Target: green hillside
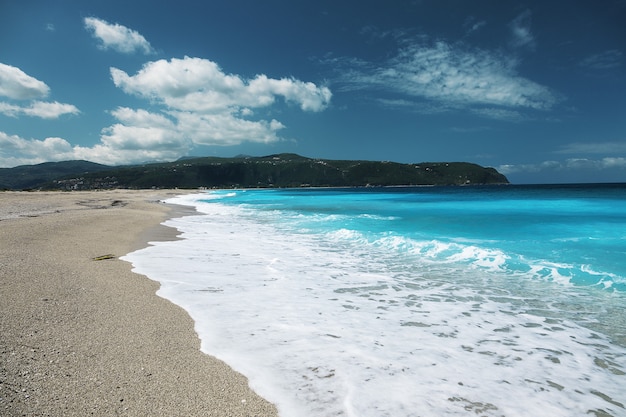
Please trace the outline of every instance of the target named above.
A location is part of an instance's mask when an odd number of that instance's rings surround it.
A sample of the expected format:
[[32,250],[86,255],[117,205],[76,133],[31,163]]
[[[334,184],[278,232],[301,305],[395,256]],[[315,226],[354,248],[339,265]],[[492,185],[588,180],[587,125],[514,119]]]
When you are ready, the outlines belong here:
[[54,162],[48,162],[35,165],[25,165],[12,168],[0,168],[0,190],[4,189],[9,190],[15,189],[19,190],[28,189],[39,188],[55,179],[70,176],[80,175],[112,169],[112,167],[91,162],[79,160],[74,161]]
[[[508,183],[507,178],[492,168],[486,168],[475,164],[462,162],[405,164],[392,162],[314,159],[294,154],[277,154],[261,157],[242,156],[233,158],[206,157],[180,160],[175,162],[115,167],[100,166],[87,172],[84,168],[64,175],[51,174],[39,176],[43,180],[38,183],[32,177],[27,183],[9,182],[0,174],[0,183],[9,189],[32,188],[72,190],[118,188],[167,188],[296,187],[309,186],[314,187],[418,185],[441,185],[498,184]],[[75,164],[77,160],[54,166],[56,173],[63,164]],[[34,166],[33,171],[42,172],[44,167]],[[24,171],[28,168],[19,167],[12,170]]]

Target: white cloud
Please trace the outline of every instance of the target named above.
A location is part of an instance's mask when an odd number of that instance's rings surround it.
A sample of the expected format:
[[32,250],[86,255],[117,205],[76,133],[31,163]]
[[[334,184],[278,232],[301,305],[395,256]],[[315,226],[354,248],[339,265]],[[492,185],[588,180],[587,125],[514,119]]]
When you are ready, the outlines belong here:
[[607,168],[611,168],[615,167],[620,168],[626,168],[626,158],[620,157],[607,157],[602,159],[602,166]]
[[605,70],[609,70],[619,68],[623,65],[624,60],[624,56],[622,52],[618,50],[608,50],[601,53],[589,56],[583,60],[579,64],[580,66],[588,69],[600,71]]
[[136,110],[123,107],[115,110],[111,113],[121,122],[104,129],[101,138],[102,144],[112,149],[125,150],[134,150],[149,149],[154,151],[171,150],[179,153],[189,149],[189,143],[184,139],[184,135],[178,129],[175,123],[163,115],[150,113],[144,110]]
[[[149,100],[153,106],[153,111],[120,107],[110,112],[117,122],[101,130],[100,143],[90,147],[72,146],[64,139],[52,138],[41,140],[20,138],[2,133],[0,146],[0,165],[6,166],[72,159],[83,159],[111,165],[173,160],[188,154],[193,147],[199,145],[230,146],[245,142],[270,143],[282,140],[278,133],[286,126],[276,119],[256,117],[255,109],[267,109],[280,98],[304,111],[320,112],[328,106],[332,95],[328,88],[291,78],[272,79],[262,74],[248,80],[237,75],[225,74],[216,63],[205,59],[187,57],[183,59],[161,60],[147,63],[138,73],[132,76],[116,68],[110,70],[114,84],[126,92]],[[27,107],[0,102],[0,112],[11,116],[26,115],[51,118],[64,114],[75,114],[79,112],[75,106],[55,102],[49,103],[36,101]]]
[[317,112],[326,108],[330,100],[332,95],[330,91],[327,87],[317,87],[314,83],[308,82],[304,82],[292,78],[272,79],[268,78],[264,75],[258,75],[256,78],[250,81],[248,87],[249,91],[248,94],[264,96],[282,96],[287,102],[298,104],[303,111],[312,111]]
[[[244,142],[271,143],[281,140],[278,134],[286,126],[276,119],[252,120],[255,115],[253,109],[266,108],[274,104],[279,97],[305,111],[321,111],[328,106],[332,94],[328,88],[291,78],[273,79],[261,74],[248,81],[237,75],[225,74],[216,63],[205,59],[187,57],[183,59],[161,60],[147,63],[136,75],[132,76],[116,68],[110,68],[114,84],[127,93],[148,99],[157,107],[157,111],[120,107],[110,112],[117,122],[101,130],[100,143],[92,147],[72,146],[65,140],[58,138],[42,140],[26,139],[1,133],[0,144],[4,153],[0,153],[0,166],[14,166],[18,164],[37,163],[47,160],[83,159],[111,165],[173,160],[185,155],[196,145],[230,146]],[[9,115],[35,115],[43,117],[79,112],[74,106],[57,103],[34,102],[29,108],[0,103],[0,112]],[[53,145],[57,145],[57,153],[51,152]]]
[[52,161],[75,160],[88,160],[94,162],[111,165],[118,165],[138,163],[149,161],[168,161],[176,159],[185,154],[191,144],[174,131],[170,137],[165,130],[155,127],[128,126],[117,124],[103,131],[102,141],[93,147],[73,146],[65,139],[56,137],[46,138],[42,140],[21,138],[15,135],[9,135],[0,131],[0,167],[12,167],[20,165],[29,165]]
[[[153,146],[157,129],[163,131],[163,137],[185,140],[186,147],[197,145],[229,146],[247,142],[270,143],[282,140],[277,133],[286,126],[277,120],[251,120],[255,113],[252,109],[270,107],[280,97],[304,111],[321,111],[327,107],[332,95],[328,88],[291,78],[273,79],[260,74],[248,81],[237,75],[224,73],[216,63],[206,59],[186,57],[182,59],[160,60],[147,63],[136,75],[130,75],[118,68],[110,68],[113,83],[127,93],[148,99],[154,104],[163,106],[169,125],[152,121],[149,127],[141,125],[136,118],[129,118],[119,111],[114,115],[120,122],[105,131],[102,140],[109,145],[131,144],[131,135],[136,137],[134,145],[138,148]],[[150,134],[142,134],[143,129],[149,129]],[[180,146],[181,152],[188,149]],[[135,117],[142,111],[135,111]]]
[[545,161],[533,164],[506,164],[496,167],[498,171],[505,175],[524,173],[559,172],[565,173],[569,172],[573,173],[579,171],[599,171],[617,169],[626,169],[626,158],[620,157],[606,157],[599,159],[577,158],[572,158],[561,161]]
[[120,149],[101,144],[98,144],[92,147],[84,147],[78,146],[74,147],[74,159],[86,160],[112,166],[151,162],[172,161],[182,156],[179,149],[152,149],[148,148],[134,149]]
[[184,59],[159,60],[147,63],[134,77],[116,68],[111,68],[111,75],[115,84],[127,93],[145,97],[163,104],[172,109],[184,111],[203,112],[213,112],[230,111],[244,107],[249,108],[266,107],[274,103],[276,96],[282,96],[286,101],[299,105],[303,111],[320,111],[327,107],[332,95],[327,87],[318,87],[312,83],[289,78],[271,79],[262,74],[249,81],[235,75],[225,74],[216,63],[206,59],[185,57]]
[[24,73],[21,69],[6,64],[0,63],[0,96],[4,96],[12,99],[23,100],[27,100],[46,97],[49,93],[50,89],[45,83]]
[[483,117],[492,119],[497,120],[513,122],[519,122],[524,120],[525,118],[519,111],[502,108],[497,108],[485,107],[483,108],[472,108],[469,110],[473,113]]
[[55,119],[66,114],[78,114],[81,112],[73,105],[56,102],[50,102],[34,101],[27,107],[19,106],[6,103],[0,101],[0,113],[12,117],[17,117],[22,115],[47,119]]
[[164,115],[152,113],[142,109],[136,110],[121,106],[110,113],[120,122],[103,129],[100,143],[92,147],[75,146],[74,151],[75,159],[83,159],[109,165],[118,165],[138,163],[149,161],[169,161],[174,160],[188,153],[192,146],[191,142],[179,129],[175,122]]
[[340,72],[338,78],[343,90],[352,90],[375,89],[410,97],[426,99],[443,104],[451,108],[466,108],[478,106],[500,106],[504,108],[546,110],[554,106],[558,100],[555,94],[548,88],[523,77],[517,74],[518,61],[513,58],[483,50],[466,48],[441,41],[430,44],[420,41],[400,50],[396,56],[381,64],[375,64],[352,58],[335,60],[331,62]]
[[531,32],[531,12],[527,10],[514,19],[509,26],[511,30],[511,46],[518,48],[521,47],[527,47],[534,50],[535,44],[534,37]]
[[614,155],[617,154],[626,154],[626,142],[590,142],[586,143],[580,142],[572,143],[562,146],[556,153],[561,154],[610,154]]
[[138,163],[148,161],[163,161],[176,159],[188,152],[192,144],[179,130],[175,122],[163,115],[150,113],[144,110],[137,110],[121,107],[110,113],[120,122],[103,129],[100,143],[92,147],[73,146],[63,138],[47,138],[43,140],[21,138],[21,137],[0,132],[0,166],[5,167],[27,164],[35,164],[47,161],[54,161],[82,159],[104,164],[114,165]]
[[497,167],[498,171],[503,174],[506,175],[523,172],[536,173],[545,170],[552,170],[560,167],[561,163],[557,161],[544,161],[539,163],[533,164],[504,164]]
[[277,132],[285,127],[283,124],[276,120],[266,121],[253,121],[247,120],[237,117],[230,113],[208,114],[202,114],[187,112],[177,112],[172,114],[178,118],[178,128],[188,136],[192,138],[195,144],[204,145],[214,145],[223,146],[236,145],[245,142],[270,143],[281,140]]
[[552,160],[528,164],[508,164],[497,167],[498,171],[508,176],[532,179],[542,182],[546,178],[551,178],[555,181],[560,182],[623,182],[626,174],[626,156],[619,155],[626,155],[626,142],[608,142],[586,143],[578,142],[562,146],[555,154],[569,155],[576,156],[561,160]]
[[464,21],[463,27],[466,31],[466,36],[472,35],[473,34],[481,30],[488,23],[485,21],[477,21],[475,17],[471,16]]
[[75,159],[73,150],[69,142],[61,138],[55,137],[50,137],[43,140],[25,139],[15,135],[9,135],[0,131],[0,167],[9,167],[27,164],[35,164],[50,161],[58,161]]
[[[31,100],[46,97],[50,92],[49,87],[43,82],[26,74],[19,68],[0,63],[0,96],[8,97],[9,99],[22,100]],[[52,102],[47,102],[36,100],[31,102],[29,106],[23,106],[0,101],[0,114],[11,117],[27,116],[36,117],[47,119],[54,119],[66,114],[78,114],[80,112],[76,106],[70,104],[60,103],[56,101]]]
[[156,127],[175,130],[175,126],[173,122],[163,115],[151,113],[145,110],[136,110],[125,107],[119,107],[110,113],[118,120],[123,123],[126,123],[142,127]]
[[99,47],[105,50],[110,48],[118,52],[130,54],[138,51],[147,54],[155,53],[149,42],[139,33],[124,26],[119,24],[113,24],[94,17],[89,17],[84,19],[85,28],[93,33],[91,34],[101,42]]

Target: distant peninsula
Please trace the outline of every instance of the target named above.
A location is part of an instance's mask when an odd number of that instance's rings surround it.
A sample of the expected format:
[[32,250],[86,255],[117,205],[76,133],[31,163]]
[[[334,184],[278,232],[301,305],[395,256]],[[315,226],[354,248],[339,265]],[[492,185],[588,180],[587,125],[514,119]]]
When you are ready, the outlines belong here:
[[495,169],[465,162],[430,162],[407,164],[386,161],[336,160],[310,158],[294,154],[283,153],[260,157],[240,156],[229,158],[212,157],[186,158],[174,162],[119,166],[110,166],[84,161],[51,162],[0,169],[0,190],[89,190],[123,188],[137,189],[158,188],[247,188],[330,187],[397,186],[509,184],[507,178]]

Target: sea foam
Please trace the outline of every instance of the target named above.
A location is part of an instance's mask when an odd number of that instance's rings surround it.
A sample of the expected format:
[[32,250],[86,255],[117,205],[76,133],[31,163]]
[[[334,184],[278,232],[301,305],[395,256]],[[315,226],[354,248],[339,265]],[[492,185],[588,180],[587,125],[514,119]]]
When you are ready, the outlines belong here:
[[[623,295],[597,290],[591,298],[561,275],[559,264],[511,268],[510,255],[496,249],[435,239],[421,240],[382,233],[373,235],[346,226],[314,232],[311,223],[321,219],[282,210],[257,211],[250,206],[220,204],[221,195],[203,194],[173,198],[168,203],[195,205],[201,214],[168,220],[165,224],[179,230],[183,239],[172,242],[152,242],[152,246],[125,256],[136,271],[162,283],[158,294],[185,308],[195,322],[204,352],[218,357],[249,378],[252,389],[276,404],[282,417],[349,416],[520,416],[625,415],[626,349],[603,333],[597,317],[612,317],[624,307]],[[335,214],[328,222],[343,222]],[[390,217],[383,215],[376,222]]]

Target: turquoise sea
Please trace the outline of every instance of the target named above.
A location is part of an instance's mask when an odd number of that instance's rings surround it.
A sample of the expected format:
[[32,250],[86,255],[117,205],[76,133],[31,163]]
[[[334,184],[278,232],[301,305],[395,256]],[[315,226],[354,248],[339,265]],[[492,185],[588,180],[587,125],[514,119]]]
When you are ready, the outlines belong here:
[[164,224],[179,229],[182,241],[159,242],[125,257],[137,270],[162,284],[159,294],[186,309],[195,321],[204,352],[217,356],[248,377],[254,390],[276,404],[283,417],[302,416],[626,416],[626,184],[317,189],[220,190],[177,197],[167,202],[195,206],[199,214],[170,220]]

